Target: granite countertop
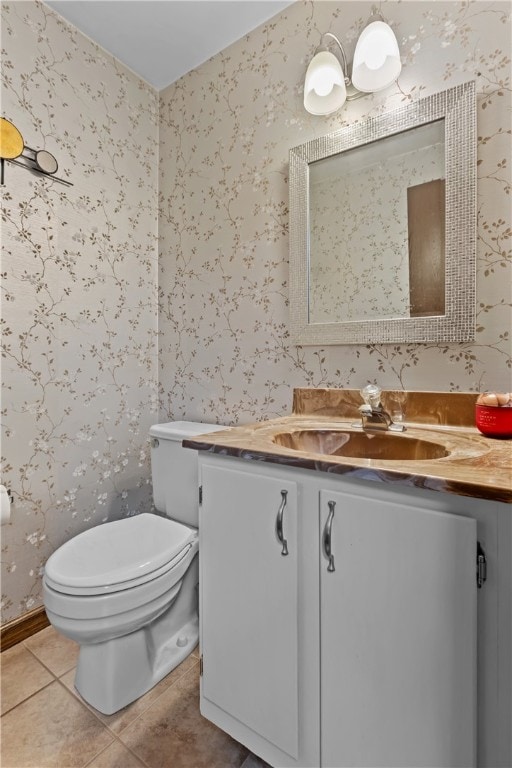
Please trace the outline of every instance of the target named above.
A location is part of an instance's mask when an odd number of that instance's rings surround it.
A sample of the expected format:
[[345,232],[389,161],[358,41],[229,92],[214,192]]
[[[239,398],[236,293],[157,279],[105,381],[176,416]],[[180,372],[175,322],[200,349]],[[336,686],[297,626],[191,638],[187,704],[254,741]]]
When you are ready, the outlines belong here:
[[422,459],[392,460],[348,457],[286,447],[273,441],[277,434],[309,430],[346,430],[361,419],[358,410],[361,399],[357,390],[311,389],[295,389],[292,415],[237,427],[185,440],[183,446],[224,455],[337,474],[360,479],[412,486],[460,495],[512,503],[512,440],[486,438],[473,426],[475,395],[471,393],[423,393],[385,392],[382,397],[383,406],[390,412],[402,411],[406,430],[398,440],[419,440],[442,445],[449,455],[431,460]]

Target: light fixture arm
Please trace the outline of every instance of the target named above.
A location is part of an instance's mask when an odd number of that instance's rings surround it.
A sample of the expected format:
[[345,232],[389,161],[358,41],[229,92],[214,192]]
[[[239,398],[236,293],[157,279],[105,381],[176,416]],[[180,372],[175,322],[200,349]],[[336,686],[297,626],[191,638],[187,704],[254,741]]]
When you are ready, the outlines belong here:
[[379,8],[375,5],[373,5],[371,9],[370,15],[367,23],[368,25],[371,21],[378,20],[385,22],[385,20]]
[[348,63],[346,55],[343,47],[339,39],[334,34],[330,32],[326,32],[321,35],[320,44],[320,48],[322,40],[326,37],[329,37],[333,39],[339,47],[341,55],[343,72],[346,85],[350,84],[350,78],[348,75]]
[[330,32],[326,32],[321,35],[320,44],[316,50],[316,52],[322,49],[322,40],[326,37],[332,38],[339,48],[341,56],[340,56],[345,83],[347,90],[346,101],[352,101],[366,95],[354,87],[349,72],[350,66],[349,66],[347,57],[342,44],[336,35]]

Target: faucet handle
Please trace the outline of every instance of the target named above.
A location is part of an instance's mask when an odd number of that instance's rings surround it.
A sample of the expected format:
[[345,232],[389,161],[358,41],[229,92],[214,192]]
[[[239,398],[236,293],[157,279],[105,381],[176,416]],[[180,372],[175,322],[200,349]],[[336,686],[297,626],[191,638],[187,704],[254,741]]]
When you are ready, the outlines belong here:
[[359,391],[365,403],[373,409],[376,409],[380,407],[380,397],[383,390],[377,385],[373,384],[369,384]]

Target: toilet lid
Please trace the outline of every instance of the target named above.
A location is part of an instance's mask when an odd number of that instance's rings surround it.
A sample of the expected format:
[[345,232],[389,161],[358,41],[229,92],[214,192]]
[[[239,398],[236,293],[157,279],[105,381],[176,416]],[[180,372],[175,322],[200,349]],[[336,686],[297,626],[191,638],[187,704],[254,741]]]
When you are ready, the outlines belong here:
[[173,520],[148,513],[97,526],[78,535],[65,543],[51,555],[45,566],[45,578],[54,589],[71,594],[115,591],[148,581],[157,573],[165,572],[165,566],[173,562],[183,550],[188,549],[197,538],[197,531]]

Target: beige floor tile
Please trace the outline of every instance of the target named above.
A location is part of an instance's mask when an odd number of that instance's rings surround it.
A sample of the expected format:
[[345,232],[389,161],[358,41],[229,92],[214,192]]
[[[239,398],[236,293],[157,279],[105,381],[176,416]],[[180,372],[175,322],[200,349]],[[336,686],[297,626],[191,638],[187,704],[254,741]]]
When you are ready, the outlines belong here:
[[1,720],[2,732],[1,765],[7,768],[82,768],[97,754],[113,741],[113,736],[97,718],[62,686],[59,681],[55,681],[4,715]]
[[54,680],[53,676],[21,643],[1,653],[1,713],[3,714]]
[[94,712],[98,718],[114,732],[119,733],[138,717],[155,702],[157,698],[163,694],[169,686],[173,685],[180,677],[199,663],[196,657],[189,656],[177,667],[162,680],[153,688],[134,702],[118,712],[111,715],[106,715],[97,711],[81,698],[80,694],[74,687],[75,669],[72,670],[60,678],[62,683],[82,702]]
[[116,741],[94,758],[91,762],[87,764],[87,768],[145,768],[144,764],[119,742]]
[[51,626],[41,631],[24,641],[24,645],[56,676],[60,676],[76,665],[79,651],[79,645],[75,642],[61,635]]
[[271,768],[271,766],[267,763],[257,756],[251,753],[245,760],[240,768]]
[[136,721],[120,734],[120,739],[151,768],[162,768],[162,756],[165,756],[165,765],[175,768],[240,768],[249,751],[201,716],[199,710],[199,686],[198,669],[193,669],[182,677],[173,685],[145,712]]

